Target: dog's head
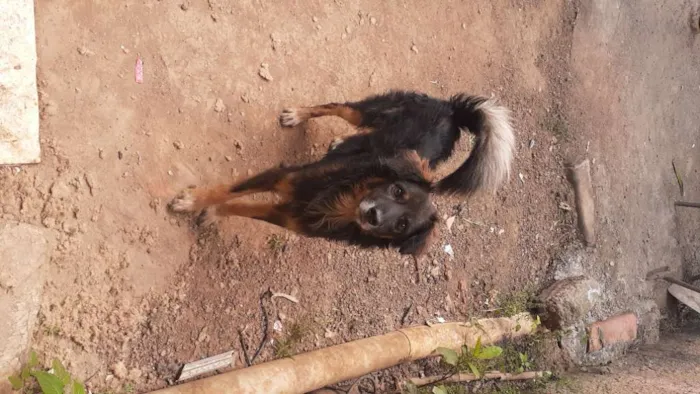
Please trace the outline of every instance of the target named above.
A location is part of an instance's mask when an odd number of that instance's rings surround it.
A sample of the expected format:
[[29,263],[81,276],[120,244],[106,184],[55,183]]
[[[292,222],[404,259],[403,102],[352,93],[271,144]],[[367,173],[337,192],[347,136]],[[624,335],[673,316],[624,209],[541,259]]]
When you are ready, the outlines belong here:
[[430,198],[431,183],[430,185],[427,162],[419,158],[414,150],[385,161],[384,165],[393,172],[393,176],[385,180],[378,182],[370,188],[360,201],[356,215],[356,222],[365,234],[380,238],[391,240],[391,243],[398,246],[401,254],[421,255],[429,244],[429,239],[435,229],[438,218],[437,211]]

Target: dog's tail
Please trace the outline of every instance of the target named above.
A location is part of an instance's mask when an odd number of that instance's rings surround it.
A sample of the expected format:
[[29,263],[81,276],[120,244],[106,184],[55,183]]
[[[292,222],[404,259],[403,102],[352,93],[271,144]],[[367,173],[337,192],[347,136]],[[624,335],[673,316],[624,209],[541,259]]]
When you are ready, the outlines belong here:
[[453,111],[453,121],[456,126],[462,129],[467,128],[475,137],[473,148],[469,158],[453,173],[439,182],[437,186],[438,191],[444,193],[456,193],[470,195],[480,190],[494,192],[509,177],[511,164],[514,152],[515,140],[508,109],[498,105],[493,99],[477,96],[469,96],[461,94],[452,97],[450,101]]

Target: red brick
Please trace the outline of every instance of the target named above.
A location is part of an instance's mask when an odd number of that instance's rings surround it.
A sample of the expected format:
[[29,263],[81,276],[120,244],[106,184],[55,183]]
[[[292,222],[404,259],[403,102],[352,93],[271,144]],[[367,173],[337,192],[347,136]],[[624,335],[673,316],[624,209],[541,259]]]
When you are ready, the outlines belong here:
[[594,323],[589,328],[589,333],[588,352],[594,352],[603,348],[617,343],[633,341],[637,336],[637,317],[632,313],[627,313]]

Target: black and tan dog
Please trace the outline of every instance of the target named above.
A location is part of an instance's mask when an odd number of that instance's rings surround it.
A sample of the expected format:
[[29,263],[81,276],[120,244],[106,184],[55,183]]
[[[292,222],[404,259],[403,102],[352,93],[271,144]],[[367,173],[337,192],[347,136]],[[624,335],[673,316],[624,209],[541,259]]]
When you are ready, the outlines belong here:
[[[340,117],[360,129],[359,133],[334,141],[325,157],[317,162],[301,166],[271,169],[238,183],[211,188],[189,188],[172,201],[171,208],[178,212],[193,212],[202,210],[201,219],[206,222],[213,220],[214,216],[244,216],[266,221],[305,235],[343,241],[364,246],[395,246],[401,253],[418,255],[424,251],[438,219],[436,210],[430,199],[430,193],[455,193],[469,195],[480,190],[493,191],[508,177],[514,149],[514,137],[507,110],[488,99],[476,96],[457,95],[446,101],[412,92],[395,91],[356,102],[286,109],[280,116],[281,125],[289,127],[295,126],[311,118],[331,115]],[[430,175],[431,170],[450,157],[463,129],[475,134],[475,142],[469,158],[452,174],[434,183]],[[283,200],[276,204],[239,201],[237,197],[260,192],[275,192]]]

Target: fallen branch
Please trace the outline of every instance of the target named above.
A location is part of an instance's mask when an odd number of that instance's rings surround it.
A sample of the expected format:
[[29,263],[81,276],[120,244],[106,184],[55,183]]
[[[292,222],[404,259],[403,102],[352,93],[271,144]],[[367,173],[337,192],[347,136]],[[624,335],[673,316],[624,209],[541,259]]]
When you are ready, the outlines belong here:
[[546,376],[547,371],[534,371],[515,374],[504,373],[496,371],[497,372],[489,372],[480,377],[476,375],[467,373],[457,373],[448,377],[440,376],[434,376],[422,378],[412,378],[408,381],[419,387],[437,383],[451,383],[468,382],[480,380],[498,380],[503,381],[526,380],[530,380],[540,378]]
[[272,292],[271,300],[272,299],[278,298],[282,298],[286,299],[291,302],[296,303],[298,304],[299,302],[298,298],[288,294],[275,292]]
[[474,347],[479,339],[485,345],[530,334],[535,326],[530,314],[522,314],[507,318],[484,319],[474,323],[448,323],[425,326],[410,327],[379,336],[371,337],[310,352],[296,355],[292,358],[283,358],[160,390],[159,394],[194,393],[304,393],[363,376],[369,373],[394,366],[406,362],[439,355],[434,351],[439,347],[443,347],[458,350],[464,345]]
[[271,296],[272,292],[268,290],[261,295],[259,299],[259,303],[262,315],[262,321],[261,325],[262,333],[262,338],[257,348],[251,358],[248,354],[248,349],[243,336],[243,331],[239,329],[238,331],[241,348],[247,366],[251,366],[262,350],[265,345],[268,341],[269,333],[268,334],[269,321],[268,314],[264,304],[264,297]]

